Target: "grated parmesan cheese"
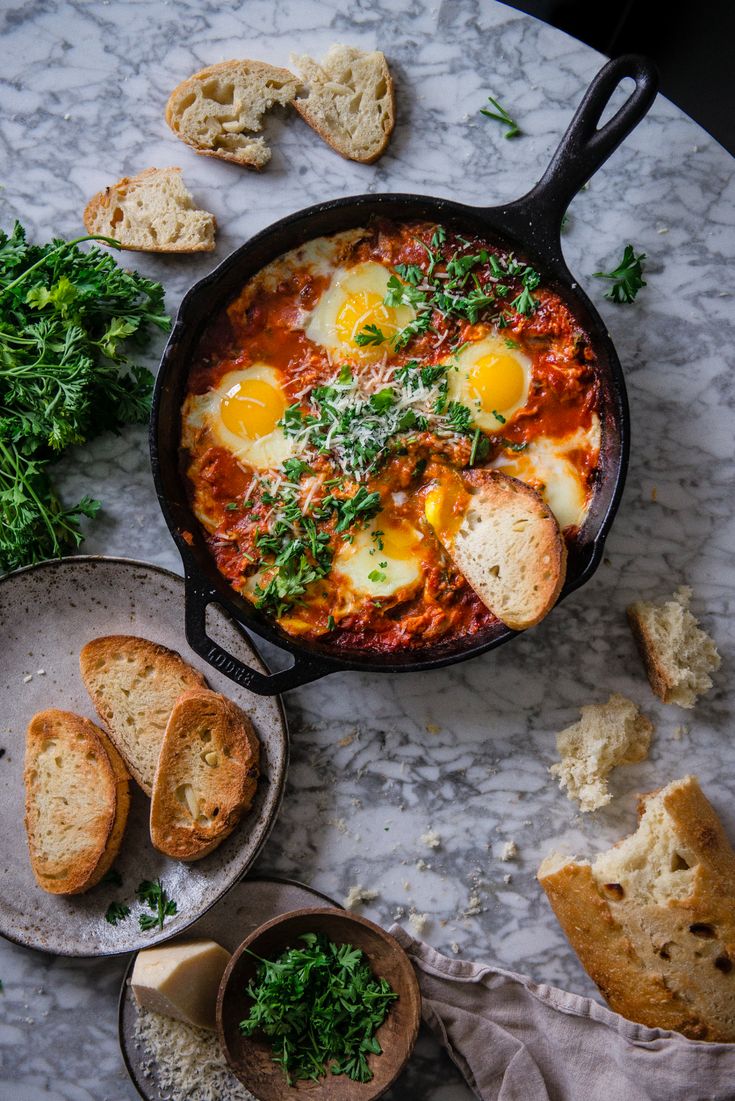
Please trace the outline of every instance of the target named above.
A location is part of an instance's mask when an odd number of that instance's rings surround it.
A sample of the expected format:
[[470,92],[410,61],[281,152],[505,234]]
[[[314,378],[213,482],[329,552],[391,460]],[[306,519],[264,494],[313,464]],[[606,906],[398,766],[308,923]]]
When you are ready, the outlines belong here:
[[163,1097],[168,1101],[256,1101],[252,1094],[234,1077],[227,1065],[216,1034],[189,1025],[153,1012],[139,1010],[134,1029],[135,1047],[142,1048],[141,1067],[146,1078],[155,1078]]
[[349,911],[367,902],[371,902],[378,897],[379,891],[372,889],[364,889],[361,884],[351,886],[344,901],[345,909]]

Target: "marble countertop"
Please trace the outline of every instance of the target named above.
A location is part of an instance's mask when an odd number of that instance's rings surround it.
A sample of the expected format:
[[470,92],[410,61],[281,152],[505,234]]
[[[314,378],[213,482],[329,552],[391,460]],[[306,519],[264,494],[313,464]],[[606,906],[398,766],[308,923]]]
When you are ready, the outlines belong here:
[[[651,113],[573,203],[563,245],[570,265],[606,318],[627,376],[632,412],[632,454],[625,495],[598,574],[538,627],[509,646],[463,665],[420,676],[336,675],[290,694],[285,702],[292,730],[292,765],[282,814],[256,868],[300,879],[341,900],[355,883],[378,893],[362,912],[385,924],[426,914],[426,939],[446,951],[487,960],[596,997],[533,878],[540,858],[560,843],[583,855],[606,846],[635,827],[635,794],[694,770],[735,837],[735,755],[731,749],[733,636],[735,632],[733,387],[735,219],[733,160],[716,142],[661,96]],[[197,258],[128,257],[141,271],[165,282],[171,311],[187,287],[256,230],[291,211],[322,199],[366,191],[416,191],[489,205],[520,195],[538,178],[601,58],[587,47],[497,2],[431,0],[248,0],[151,0],[29,0],[0,10],[3,51],[0,222],[6,229],[17,215],[37,238],[78,235],[84,203],[101,186],[151,165],[179,164],[196,199],[216,214],[220,226],[216,255]],[[320,56],[334,40],[385,49],[397,81],[398,123],[388,153],[373,167],[336,157],[296,116],[268,122],[273,161],[260,176],[195,154],[173,138],[162,118],[171,87],[201,66],[235,55],[287,64],[290,49]],[[116,997],[126,960],[78,961],[45,957],[2,943],[0,947],[0,1101],[130,1101],[134,1096],[117,1048]],[[88,491],[106,504],[82,548],[87,552],[127,555],[181,569],[152,491],[145,429],[100,439],[64,462],[61,487],[73,499]],[[605,698],[613,690],[629,695],[656,722],[650,760],[617,771],[612,805],[583,820],[549,777],[556,731],[577,718],[580,705]],[[694,587],[694,609],[717,640],[724,660],[713,689],[691,713],[659,704],[649,690],[623,615],[630,598],[664,596],[684,581]],[[471,1093],[433,1041],[421,1040],[410,1071],[389,1097],[465,1101]],[[647,254],[647,284],[633,307],[613,306],[591,273],[615,262],[628,241]],[[524,137],[505,142],[501,127],[477,113],[489,93],[501,98],[521,123]],[[518,855],[506,863],[500,856],[507,840],[516,841]],[[433,849],[420,839],[431,828],[441,840]]]

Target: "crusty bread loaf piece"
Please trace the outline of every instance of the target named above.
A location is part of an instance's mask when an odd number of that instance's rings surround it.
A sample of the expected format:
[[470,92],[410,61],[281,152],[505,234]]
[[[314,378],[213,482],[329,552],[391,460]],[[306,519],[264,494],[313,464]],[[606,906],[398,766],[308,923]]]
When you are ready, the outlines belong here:
[[160,749],[167,723],[175,702],[185,690],[207,686],[204,678],[183,660],[179,654],[163,646],[138,637],[121,635],[96,638],[83,647],[80,656],[81,675],[96,709],[109,731],[111,738],[134,777],[147,795],[151,794]]
[[261,130],[263,115],[276,104],[285,106],[292,102],[300,85],[298,79],[287,70],[258,61],[230,60],[207,67],[180,84],[171,93],[166,108],[166,121],[176,135],[202,155],[216,157],[258,170],[262,169],[270,159],[271,153],[263,138],[251,136]]
[[609,803],[612,797],[607,786],[607,778],[615,766],[643,761],[648,756],[653,724],[641,714],[633,702],[619,694],[612,694],[606,703],[582,706],[580,721],[557,734],[556,743],[561,760],[548,770],[559,779],[559,787],[566,788],[569,799],[578,801],[583,812],[593,811]]
[[555,517],[537,492],[520,481],[496,471],[487,471],[470,488],[470,496],[459,530],[453,535],[437,534],[460,571],[485,605],[507,626],[516,630],[522,630],[537,624],[554,605],[564,582],[566,567],[566,546]]
[[321,64],[307,56],[290,56],[308,87],[308,95],[294,99],[293,105],[305,120],[328,144],[345,158],[368,164],[378,159],[387,147],[395,122],[395,106],[393,82],[384,54],[379,51],[368,52],[344,45],[333,45]]
[[162,169],[150,168],[132,177],[125,177],[94,196],[84,210],[84,225],[89,233],[103,235],[119,241],[122,248],[128,250],[167,253],[189,253],[214,250],[216,223],[214,216],[206,211],[195,208],[192,196],[183,184],[180,167]]
[[690,588],[682,585],[670,600],[662,603],[637,602],[628,607],[627,616],[642,657],[652,689],[666,703],[673,703],[685,708],[693,708],[699,695],[713,687],[710,673],[719,668],[721,660],[714,642],[699,626],[689,607],[692,592]]
[[78,894],[95,885],[109,869],[118,853],[129,810],[128,775],[121,759],[103,732],[89,720],[65,711],[49,709],[33,716],[27,731],[24,775],[25,791],[25,822],[33,874],[42,889],[55,894]]
[[641,799],[639,831],[600,855],[592,865],[554,854],[543,862],[537,874],[563,929],[584,966],[613,1010],[647,1026],[675,1030],[697,1040],[735,1042],[735,855],[714,810],[701,791],[696,778],[688,776]]
[[216,693],[200,687],[184,693],[175,704],[166,728],[153,785],[150,820],[151,839],[158,851],[180,860],[196,860],[208,854],[232,832],[254,797],[259,773],[259,743],[247,715],[231,701]]

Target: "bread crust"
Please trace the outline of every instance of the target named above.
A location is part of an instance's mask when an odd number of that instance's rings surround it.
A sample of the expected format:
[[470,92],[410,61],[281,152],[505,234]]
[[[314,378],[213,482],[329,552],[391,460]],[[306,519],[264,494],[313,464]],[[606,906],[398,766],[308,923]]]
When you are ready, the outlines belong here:
[[25,820],[32,871],[39,885],[50,894],[80,894],[97,883],[110,867],[118,852],[126,823],[129,804],[128,776],[123,763],[102,731],[90,721],[75,714],[57,709],[48,709],[33,716],[27,731],[24,776],[25,792]]
[[205,689],[196,689],[184,693],[173,708],[160,752],[151,801],[150,828],[152,843],[160,851],[173,858],[186,861],[200,859],[215,849],[235,828],[252,803],[258,783],[260,746],[248,716],[234,703],[218,693]]
[[[544,618],[555,604],[563,586],[566,574],[567,548],[555,517],[536,490],[521,481],[494,470],[482,470],[465,475],[465,482],[475,491],[468,507],[481,516],[480,523],[494,524],[495,518],[517,513],[530,519],[529,530],[516,540],[517,533],[505,531],[502,536],[509,553],[516,555],[521,544],[533,533],[536,541],[532,592],[523,611],[513,615],[503,611],[493,594],[493,582],[487,572],[478,566],[475,556],[470,551],[472,536],[464,523],[446,548],[460,570],[483,603],[512,630],[524,630],[534,626]],[[508,542],[511,536],[514,540],[513,546]]]
[[[86,205],[83,215],[83,222],[88,233],[94,234],[99,232],[99,220],[109,208],[117,202],[123,201],[136,190],[137,186],[158,175],[182,171],[177,167],[162,169],[150,167],[131,177],[126,176],[94,195]],[[122,250],[164,254],[191,254],[201,252],[213,251],[216,246],[213,238],[211,243],[203,242],[199,244],[187,246],[172,244],[165,247],[150,245],[144,247],[128,244],[115,236]],[[216,232],[217,225],[214,216],[210,214],[213,224],[213,231]]]
[[[280,80],[285,85],[294,84],[291,97],[276,101],[284,104],[292,102],[298,88],[298,80],[289,70],[258,61],[231,59],[207,67],[199,71],[176,86],[170,95],[165,108],[165,120],[176,136],[202,156],[214,157],[258,171],[262,170],[270,159],[270,150],[265,146],[266,155],[261,164],[245,158],[243,153],[232,152],[225,149],[217,149],[201,144],[185,134],[177,124],[182,113],[181,102],[197,92],[203,82],[210,78],[229,75],[245,66],[251,74],[262,77],[264,84],[269,80]],[[259,124],[256,128],[245,131],[246,134],[255,134],[262,128]],[[261,114],[272,108],[274,102],[270,101]]]
[[686,892],[644,902],[626,897],[619,884],[598,884],[590,864],[571,861],[539,869],[539,880],[566,935],[589,974],[613,1010],[644,1025],[673,1030],[697,1040],[735,1042],[735,855],[716,813],[691,775],[641,799],[641,812],[658,795],[676,835],[676,844],[693,860]]
[[655,643],[645,625],[636,605],[632,605],[627,608],[626,615],[649,680],[653,692],[664,702],[668,702],[668,695],[673,687],[673,683],[666,674],[663,664],[658,660]]
[[[80,667],[82,678],[94,705],[108,732],[109,736],[133,777],[147,795],[151,794],[157,759],[170,713],[178,697],[189,688],[207,688],[205,678],[194,669],[177,653],[160,644],[136,636],[112,635],[92,640],[84,646],[80,654]],[[124,692],[141,694],[141,683],[145,694],[145,706],[142,720],[127,724],[128,714],[123,715],[122,705],[129,698]]]
[[353,156],[340,147],[327,127],[321,124],[316,114],[308,108],[308,98],[294,98],[292,105],[310,127],[336,152],[344,158],[351,160],[357,163],[372,164],[380,158],[389,144],[395,124],[396,111],[395,104],[395,88],[393,79],[388,66],[387,61],[381,51],[372,51],[380,54],[382,61],[382,69],[381,74],[386,83],[388,102],[388,112],[389,126],[380,145],[374,153],[368,156],[361,157]]

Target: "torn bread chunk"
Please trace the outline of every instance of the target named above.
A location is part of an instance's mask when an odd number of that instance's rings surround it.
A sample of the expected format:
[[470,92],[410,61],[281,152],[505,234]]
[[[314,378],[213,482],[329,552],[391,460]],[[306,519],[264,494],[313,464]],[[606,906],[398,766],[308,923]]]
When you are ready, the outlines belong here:
[[672,703],[684,708],[693,708],[699,696],[710,689],[713,683],[710,674],[719,668],[721,659],[714,642],[699,626],[697,620],[689,609],[692,592],[690,588],[682,585],[670,600],[661,603],[639,602],[630,605],[627,611],[628,620],[646,668],[649,681],[655,694],[666,703]]
[[638,831],[598,857],[592,864],[556,854],[545,858],[537,876],[563,929],[583,965],[613,1010],[643,1025],[678,1031],[695,1040],[735,1042],[735,855],[716,813],[691,775],[641,798]]
[[559,733],[556,740],[561,761],[550,767],[551,774],[558,778],[560,787],[566,790],[569,799],[578,801],[583,812],[593,811],[609,803],[612,797],[607,786],[607,778],[616,766],[643,761],[648,755],[653,726],[632,701],[618,694],[612,694],[606,703],[582,706],[580,721]]
[[309,125],[337,152],[345,158],[368,164],[378,159],[386,148],[395,124],[395,105],[393,83],[385,56],[381,51],[363,51],[353,47],[338,44],[332,46],[321,64],[308,56],[291,55],[291,62],[299,70],[309,93],[295,99],[293,105]]
[[277,105],[286,106],[292,102],[299,88],[299,80],[287,70],[258,61],[230,60],[207,67],[178,85],[170,95],[165,112],[166,121],[176,135],[202,155],[220,158],[256,170],[262,169],[271,158],[271,152],[263,137],[255,136],[262,128],[263,115]]
[[84,222],[87,232],[113,238],[126,250],[166,253],[190,253],[214,250],[216,223],[214,216],[206,211],[195,208],[192,196],[183,184],[180,168],[172,167],[163,169],[150,168],[132,177],[125,177],[93,196],[84,212]]

